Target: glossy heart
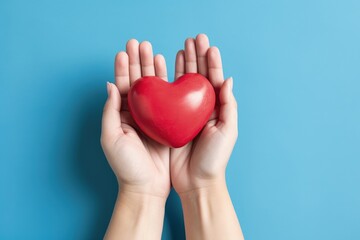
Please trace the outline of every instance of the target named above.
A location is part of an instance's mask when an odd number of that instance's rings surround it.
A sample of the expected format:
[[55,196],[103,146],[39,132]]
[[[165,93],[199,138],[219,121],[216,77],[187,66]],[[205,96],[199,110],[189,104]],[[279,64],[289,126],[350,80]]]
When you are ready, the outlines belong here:
[[191,141],[201,130],[207,122],[214,109],[215,103],[215,95],[214,88],[204,76],[194,73],[190,73],[182,76],[173,83],[166,82],[158,77],[152,76],[142,77],[133,84],[128,93],[128,105],[133,118],[141,130],[147,135],[158,142],[171,147],[180,147]]

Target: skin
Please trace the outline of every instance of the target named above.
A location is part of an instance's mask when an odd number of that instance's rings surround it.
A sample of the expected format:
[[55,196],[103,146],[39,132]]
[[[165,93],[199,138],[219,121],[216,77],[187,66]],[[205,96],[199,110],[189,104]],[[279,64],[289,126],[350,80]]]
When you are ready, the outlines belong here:
[[167,81],[165,59],[160,55],[153,57],[152,47],[149,42],[138,43],[134,38],[126,44],[126,52],[119,52],[115,59],[115,85],[107,82],[108,97],[103,113],[101,142],[105,155],[117,178],[120,187],[112,218],[104,239],[160,239],[161,235],[164,215],[165,202],[170,190],[169,159],[170,149],[154,141],[137,131],[133,120],[128,110],[126,98],[130,86],[139,78],[146,75],[156,75]]
[[170,161],[171,181],[174,188],[179,195],[183,206],[186,235],[186,239],[243,239],[243,235],[226,186],[225,175],[225,170],[237,138],[237,103],[232,92],[233,82],[232,78],[224,81],[220,52],[217,47],[210,47],[209,41],[206,35],[200,33],[195,39],[189,37],[185,42],[185,49],[178,52],[176,59],[176,78],[186,73],[199,73],[207,77],[218,93],[218,106],[201,132],[193,141],[181,148],[170,149]]
[[219,93],[218,106],[202,131],[194,140],[183,147],[175,149],[164,146],[150,139],[139,131],[128,110],[126,96],[131,85],[142,76],[158,76],[167,82],[167,74],[165,60],[162,55],[153,56],[151,44],[145,41],[140,44],[135,39],[129,40],[126,46],[126,52],[118,52],[115,61],[115,84],[107,83],[108,99],[104,108],[102,127],[101,143],[105,154],[119,182],[119,193],[105,239],[160,239],[161,235],[164,215],[165,203],[172,185],[181,198],[183,208],[186,233],[187,239],[244,239],[226,186],[225,175],[226,166],[237,138],[237,110],[236,101],[232,91],[232,77],[224,82],[220,52],[216,47],[210,47],[208,37],[203,34],[199,34],[196,39],[190,38],[185,41],[185,49],[178,52],[176,59],[175,79],[186,73],[197,72],[207,77],[214,87]]

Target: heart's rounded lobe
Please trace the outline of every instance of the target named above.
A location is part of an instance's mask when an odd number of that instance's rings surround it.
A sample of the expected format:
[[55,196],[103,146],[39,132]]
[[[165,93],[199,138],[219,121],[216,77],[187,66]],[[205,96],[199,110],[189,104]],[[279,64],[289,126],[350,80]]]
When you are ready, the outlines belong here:
[[166,82],[158,77],[152,76],[146,76],[139,79],[133,84],[128,93],[128,104],[130,112],[137,125],[146,135],[160,143],[175,148],[183,146],[195,138],[207,122],[214,109],[215,103],[215,92],[213,87],[205,77],[196,73],[189,73],[180,77],[173,83]]

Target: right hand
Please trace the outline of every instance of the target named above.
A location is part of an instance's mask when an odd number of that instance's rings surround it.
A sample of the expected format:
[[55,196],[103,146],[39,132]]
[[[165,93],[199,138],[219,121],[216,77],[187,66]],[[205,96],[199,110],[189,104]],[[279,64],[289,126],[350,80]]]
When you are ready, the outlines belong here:
[[140,45],[137,40],[133,39],[128,42],[126,47],[127,51],[118,53],[115,60],[115,85],[112,83],[108,83],[108,98],[103,111],[101,142],[105,155],[117,178],[120,186],[120,192],[126,191],[141,194],[157,196],[166,199],[170,191],[169,152],[169,147],[160,144],[149,138],[136,129],[138,129],[128,110],[127,101],[127,93],[130,87],[136,80],[142,76],[158,76],[167,82],[166,64],[163,56],[159,55],[153,57],[152,47],[149,42],[142,42]]

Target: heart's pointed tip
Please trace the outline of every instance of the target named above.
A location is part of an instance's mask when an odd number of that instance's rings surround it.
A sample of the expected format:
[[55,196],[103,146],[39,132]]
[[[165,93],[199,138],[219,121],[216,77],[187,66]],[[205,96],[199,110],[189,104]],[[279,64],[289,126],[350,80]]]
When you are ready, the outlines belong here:
[[180,144],[171,144],[170,147],[173,148],[180,148],[186,145],[188,143],[182,143]]
[[180,148],[185,146],[191,142],[198,134],[196,134],[196,135],[190,138],[186,138],[186,141],[184,138],[182,141],[176,140],[174,140],[168,143],[167,145],[172,148]]

